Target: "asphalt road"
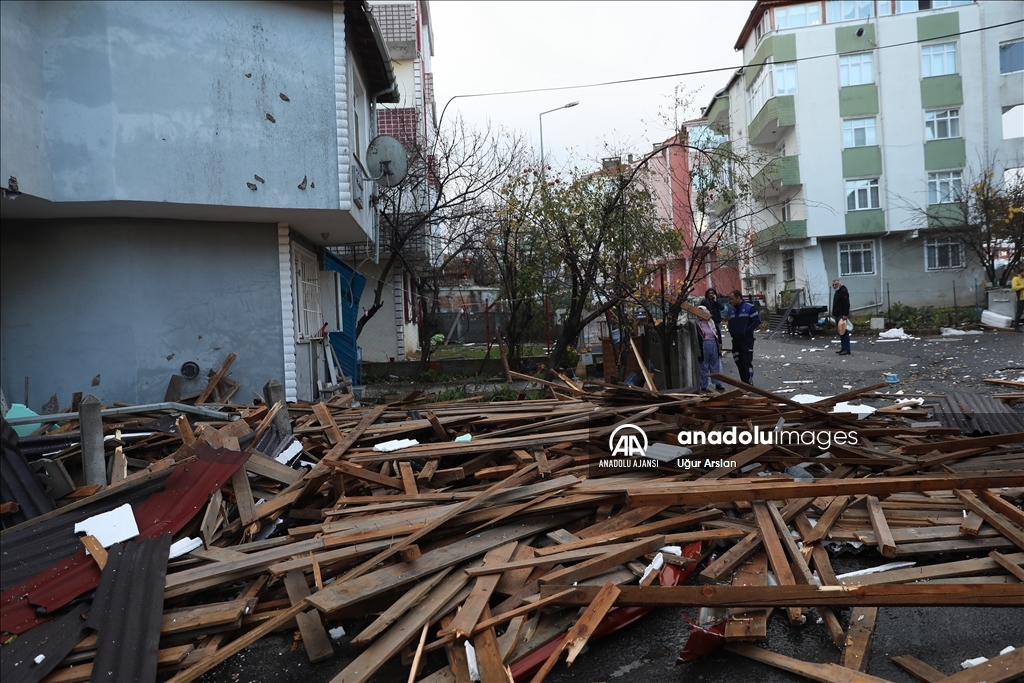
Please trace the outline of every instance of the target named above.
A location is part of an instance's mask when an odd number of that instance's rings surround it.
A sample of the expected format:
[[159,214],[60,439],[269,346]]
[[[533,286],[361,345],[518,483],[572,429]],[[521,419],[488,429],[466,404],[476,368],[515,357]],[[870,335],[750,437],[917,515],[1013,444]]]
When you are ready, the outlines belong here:
[[[855,336],[851,356],[837,356],[838,340],[759,336],[755,346],[755,385],[771,390],[794,389],[794,393],[834,394],[883,381],[885,373],[895,373],[901,381],[891,391],[938,393],[953,389],[989,393],[1006,390],[984,382],[984,378],[1020,379],[1024,372],[1024,336],[1010,332],[987,331],[979,335],[871,343],[871,337]],[[546,680],[552,683],[663,683],[704,681],[708,683],[781,683],[806,679],[720,651],[694,663],[676,665],[676,659],[690,632],[684,614],[696,618],[696,610],[660,608],[626,630],[592,644],[571,668],[560,662]],[[915,683],[915,679],[890,662],[892,656],[912,654],[948,675],[960,670],[960,661],[980,656],[993,657],[1007,645],[1024,647],[1024,619],[1020,610],[1007,608],[880,608],[866,672],[894,683]],[[329,681],[359,653],[343,638],[337,644],[335,658],[315,665],[309,663],[300,644],[293,651],[291,634],[272,634],[203,677],[204,682],[273,683],[319,683]],[[767,640],[759,644],[771,650],[810,662],[839,663],[840,654],[812,608],[803,627],[791,627],[783,614],[772,615]],[[832,557],[837,573],[888,562],[871,549]],[[374,683],[405,682],[409,672],[393,660],[370,680]],[[428,659],[428,671],[444,665],[444,654],[436,653]],[[725,373],[736,378],[736,368],[729,357],[722,360]],[[845,627],[850,615],[849,609],[837,612]],[[345,626],[355,633],[361,623],[349,621]],[[924,563],[948,558],[922,558]]]

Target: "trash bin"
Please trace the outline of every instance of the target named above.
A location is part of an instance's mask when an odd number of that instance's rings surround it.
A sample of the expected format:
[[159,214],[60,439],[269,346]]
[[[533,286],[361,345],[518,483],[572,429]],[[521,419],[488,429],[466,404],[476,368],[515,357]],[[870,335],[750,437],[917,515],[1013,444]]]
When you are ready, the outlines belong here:
[[988,301],[987,310],[1008,317],[1012,320],[1015,314],[1015,299],[1013,289],[992,289],[987,291]]

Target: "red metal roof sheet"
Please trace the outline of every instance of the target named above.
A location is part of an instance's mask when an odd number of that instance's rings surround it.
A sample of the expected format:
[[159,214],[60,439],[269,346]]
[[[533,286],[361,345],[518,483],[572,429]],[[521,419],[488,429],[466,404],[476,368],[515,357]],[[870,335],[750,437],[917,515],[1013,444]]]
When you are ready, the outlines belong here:
[[[155,537],[165,533],[174,534],[186,525],[205,505],[209,494],[223,486],[231,476],[248,458],[248,454],[222,449],[213,449],[204,443],[196,449],[197,460],[180,467],[165,481],[164,490],[151,496],[133,509],[142,538]],[[47,615],[99,585],[100,569],[83,548],[73,556],[60,561],[26,581],[0,594],[0,631],[7,633],[21,633],[47,620]]]

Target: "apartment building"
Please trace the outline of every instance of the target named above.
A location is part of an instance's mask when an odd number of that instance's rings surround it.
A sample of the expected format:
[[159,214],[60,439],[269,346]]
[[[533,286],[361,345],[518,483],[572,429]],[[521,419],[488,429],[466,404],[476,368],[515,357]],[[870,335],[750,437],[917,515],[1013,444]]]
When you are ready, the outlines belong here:
[[830,304],[830,281],[838,277],[848,286],[855,315],[883,310],[890,303],[939,306],[974,305],[976,295],[984,296],[985,271],[962,242],[936,230],[927,215],[939,212],[986,169],[1000,177],[1024,164],[1024,6],[1020,2],[953,0],[834,0],[807,2],[757,1],[735,44],[745,64],[714,97],[705,111],[710,124],[728,135],[734,150],[757,159],[762,167],[749,182],[754,195],[749,206],[734,208],[747,239],[768,246],[740,267],[746,291],[765,295],[769,305],[785,303],[796,291],[805,303]]

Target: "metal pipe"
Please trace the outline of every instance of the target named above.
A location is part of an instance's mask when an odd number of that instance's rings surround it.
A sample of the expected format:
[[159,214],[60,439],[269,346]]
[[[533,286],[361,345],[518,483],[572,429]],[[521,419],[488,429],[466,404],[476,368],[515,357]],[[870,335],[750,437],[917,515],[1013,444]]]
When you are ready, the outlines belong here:
[[[214,409],[198,407],[175,402],[163,402],[159,403],[101,409],[99,415],[104,416],[140,413],[159,411],[174,411],[188,413],[214,419],[234,421],[238,416],[220,412]],[[59,423],[80,419],[80,413],[75,412],[47,415],[29,416],[5,418],[8,423],[12,425],[43,423]]]

